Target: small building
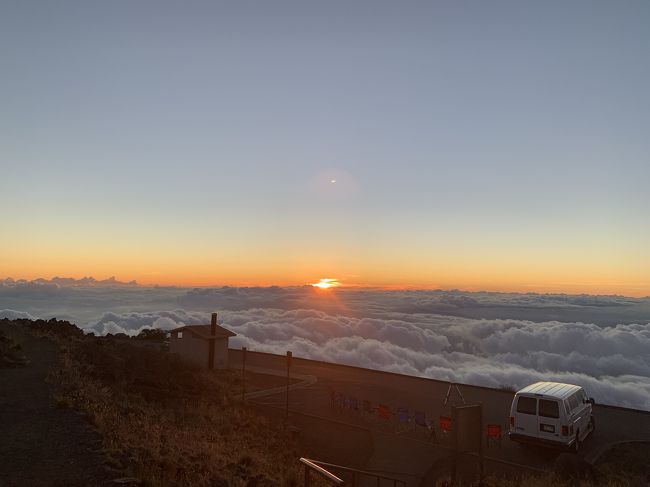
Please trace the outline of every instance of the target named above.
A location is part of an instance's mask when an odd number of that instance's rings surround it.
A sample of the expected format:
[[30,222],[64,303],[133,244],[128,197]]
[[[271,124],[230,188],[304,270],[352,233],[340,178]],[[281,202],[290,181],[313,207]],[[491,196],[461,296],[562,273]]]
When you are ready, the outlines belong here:
[[228,343],[229,337],[236,336],[236,334],[218,325],[217,324],[217,313],[213,313],[210,325],[190,325],[181,327],[170,331],[170,352],[175,353],[187,360],[195,363],[210,370],[226,368],[228,363]]

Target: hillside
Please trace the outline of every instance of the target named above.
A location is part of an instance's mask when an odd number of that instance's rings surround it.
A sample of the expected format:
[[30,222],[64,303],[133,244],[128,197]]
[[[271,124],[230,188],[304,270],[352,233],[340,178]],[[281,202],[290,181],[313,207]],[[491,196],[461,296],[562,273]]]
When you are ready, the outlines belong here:
[[[293,452],[294,446],[282,428],[271,425],[263,418],[245,409],[238,401],[239,378],[229,371],[217,375],[200,371],[153,346],[146,346],[139,342],[84,336],[79,329],[65,322],[20,320],[11,324],[23,326],[33,335],[45,337],[57,344],[61,352],[48,376],[48,382],[53,386],[56,406],[60,409],[74,408],[84,413],[84,418],[103,435],[103,453],[109,466],[121,477],[135,477],[145,484],[154,486],[189,485],[201,486],[230,485],[271,486],[296,484],[297,466]],[[3,329],[10,325],[4,319]]]
[[[208,373],[180,360],[166,351],[160,333],[148,332],[138,339],[87,336],[76,326],[64,321],[0,320],[0,336],[4,337],[1,357],[11,357],[11,367],[0,371],[2,389],[3,421],[9,421],[14,425],[0,440],[0,452],[5,463],[0,470],[0,485],[59,485],[63,475],[65,485],[109,485],[118,480],[127,484],[157,486],[282,486],[301,485],[302,474],[297,460],[302,455],[328,456],[353,461],[346,445],[332,441],[332,423],[309,420],[312,444],[301,444],[289,434],[277,411],[266,413],[261,404],[252,409],[241,404],[241,375],[231,370]],[[556,473],[538,477],[511,473],[509,480],[496,476],[488,480],[489,485],[601,485],[606,486],[647,485],[650,445],[638,444],[633,446],[621,445],[605,455],[595,469],[568,456],[556,466]],[[251,374],[247,379],[247,390],[278,387],[278,377]]]

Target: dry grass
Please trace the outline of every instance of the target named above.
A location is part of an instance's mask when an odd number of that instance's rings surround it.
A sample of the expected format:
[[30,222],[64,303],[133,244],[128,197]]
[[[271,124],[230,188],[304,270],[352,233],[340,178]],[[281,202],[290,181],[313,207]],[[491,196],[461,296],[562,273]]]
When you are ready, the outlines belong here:
[[572,454],[564,454],[557,458],[554,472],[538,476],[526,475],[519,478],[488,478],[484,485],[491,487],[640,487],[650,485],[650,443],[635,443],[618,445],[605,454],[594,467]]
[[620,482],[620,485],[650,485],[650,442],[635,442],[633,443],[626,443],[617,445],[603,455],[599,460],[597,467],[602,474],[613,481]]
[[275,426],[243,407],[230,392],[235,380],[231,372],[217,373],[204,372],[166,353],[150,348],[139,347],[111,339],[86,337],[82,338],[67,338],[61,342],[63,351],[60,368],[50,376],[60,390],[59,404],[72,406],[86,412],[90,420],[103,433],[105,448],[112,458],[115,467],[139,478],[147,485],[156,486],[190,485],[195,486],[258,486],[295,485],[301,474],[293,451],[294,446],[281,426]]
[[561,479],[554,475],[550,474],[549,475],[534,477],[525,477],[518,479],[511,479],[495,478],[487,479],[486,486],[489,487],[592,487],[596,486],[607,487],[631,487],[638,484],[631,483],[628,480],[624,481],[605,480],[602,482],[596,482],[592,481],[575,479]]

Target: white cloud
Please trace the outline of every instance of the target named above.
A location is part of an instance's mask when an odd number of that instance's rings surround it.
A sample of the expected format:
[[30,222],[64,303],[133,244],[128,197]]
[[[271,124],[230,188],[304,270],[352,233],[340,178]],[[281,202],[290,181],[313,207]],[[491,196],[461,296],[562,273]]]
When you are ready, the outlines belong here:
[[30,314],[25,312],[8,309],[2,309],[0,312],[0,319],[6,318],[10,320],[21,319],[28,319],[32,320],[37,319]]
[[209,322],[205,313],[197,312],[188,312],[184,310],[175,310],[171,311],[148,312],[142,313],[137,312],[119,313],[112,313],[114,312],[103,313],[99,319],[91,321],[83,327],[86,331],[91,331],[100,335],[122,333],[133,336],[138,334],[142,330],[150,328],[159,328],[164,330],[168,330],[180,326],[192,324],[204,324]]
[[[583,385],[599,402],[650,409],[650,324],[620,325],[604,327],[581,323],[536,323],[527,321],[471,319],[438,315],[392,315],[390,319],[372,319],[333,315],[317,310],[287,310],[255,308],[241,311],[227,311],[220,313],[220,323],[239,335],[231,340],[232,347],[246,346],[252,350],[283,354],[288,350],[301,357],[458,382],[495,387],[510,385],[518,388],[539,380],[555,380]],[[134,334],[146,327],[161,325],[163,329],[190,324],[204,324],[209,322],[209,313],[175,310],[152,313],[106,313],[89,327],[101,333],[119,331]]]
[[0,306],[9,317],[36,316],[66,318],[97,334],[114,333],[136,334],[147,327],[170,329],[181,325],[210,323],[210,311],[219,311],[220,323],[238,334],[231,342],[233,346],[247,346],[253,350],[283,353],[290,349],[297,356],[453,381],[490,386],[510,385],[520,387],[540,379],[580,383],[600,402],[650,409],[650,300],[610,296],[585,296],[489,293],[466,293],[458,291],[382,291],[363,289],[338,289],[333,293],[316,293],[312,287],[296,287],[183,289],[130,286],[65,285],[57,282],[6,281],[0,281]]

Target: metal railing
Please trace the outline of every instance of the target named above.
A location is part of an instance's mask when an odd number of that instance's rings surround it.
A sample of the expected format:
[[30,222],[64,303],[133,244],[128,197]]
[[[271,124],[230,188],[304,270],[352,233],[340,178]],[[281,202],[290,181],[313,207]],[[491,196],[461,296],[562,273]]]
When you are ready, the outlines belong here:
[[309,487],[311,483],[311,472],[313,471],[319,474],[327,480],[331,481],[335,485],[344,485],[344,480],[343,480],[327,470],[322,467],[318,465],[312,460],[304,458],[300,458],[300,462],[304,465],[304,487]]
[[[310,487],[311,477],[311,473],[315,472],[334,485],[348,485],[352,487],[356,487],[359,480],[364,477],[376,480],[376,487],[386,486],[401,487],[406,487],[406,482],[402,480],[377,474],[378,473],[343,466],[305,458],[300,458],[300,462],[304,465],[304,487]],[[332,469],[338,472],[344,472],[349,479],[349,481],[344,480],[327,469]]]

